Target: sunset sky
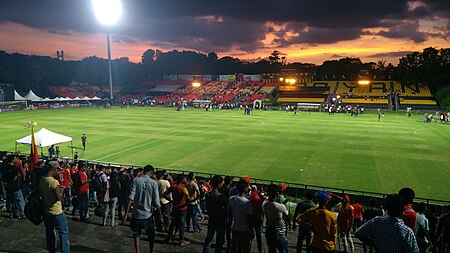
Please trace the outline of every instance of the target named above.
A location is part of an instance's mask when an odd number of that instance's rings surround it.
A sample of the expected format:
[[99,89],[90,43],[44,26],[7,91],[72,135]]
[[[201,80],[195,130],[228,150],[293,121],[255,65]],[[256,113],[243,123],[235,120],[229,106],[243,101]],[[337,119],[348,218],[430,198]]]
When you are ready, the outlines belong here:
[[[128,57],[135,62],[140,62],[143,52],[148,48],[164,50],[193,50],[206,53],[214,51],[221,57],[230,56],[251,60],[267,57],[275,49],[285,54],[289,62],[299,61],[319,64],[325,60],[346,57],[359,57],[364,61],[386,60],[397,65],[398,58],[412,51],[420,51],[426,47],[450,47],[450,0],[411,1],[395,0],[307,0],[228,0],[224,1],[206,0],[122,0],[123,14],[117,25],[111,28],[112,42],[112,58]],[[0,11],[0,50],[30,54],[56,56],[56,51],[64,50],[66,59],[81,59],[88,56],[106,57],[106,27],[100,25],[95,16],[90,0],[2,0]]]

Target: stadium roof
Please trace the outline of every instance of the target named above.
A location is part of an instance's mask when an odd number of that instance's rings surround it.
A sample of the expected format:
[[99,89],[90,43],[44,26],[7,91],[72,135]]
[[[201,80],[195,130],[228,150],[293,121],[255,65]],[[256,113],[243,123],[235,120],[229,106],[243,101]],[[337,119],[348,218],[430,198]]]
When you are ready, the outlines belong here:
[[15,90],[14,91],[14,100],[19,101],[23,101],[27,100],[27,99],[23,97]]
[[43,99],[41,98],[35,94],[34,93],[32,90],[29,90],[28,94],[23,97],[27,100],[36,101],[40,101]]

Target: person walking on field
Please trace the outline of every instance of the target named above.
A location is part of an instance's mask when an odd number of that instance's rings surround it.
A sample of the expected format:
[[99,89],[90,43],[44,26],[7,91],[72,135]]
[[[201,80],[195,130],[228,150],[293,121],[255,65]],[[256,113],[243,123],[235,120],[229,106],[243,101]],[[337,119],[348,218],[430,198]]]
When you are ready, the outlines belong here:
[[84,152],[86,147],[87,141],[87,137],[84,133],[81,138],[81,141],[83,146],[83,150]]

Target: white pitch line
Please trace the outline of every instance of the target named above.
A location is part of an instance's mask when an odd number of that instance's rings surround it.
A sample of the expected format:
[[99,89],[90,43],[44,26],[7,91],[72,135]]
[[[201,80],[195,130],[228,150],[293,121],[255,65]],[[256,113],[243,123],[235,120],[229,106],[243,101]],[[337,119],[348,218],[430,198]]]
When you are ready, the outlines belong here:
[[438,132],[444,136],[450,139],[450,136],[449,136],[445,134],[439,130],[434,128],[435,127],[432,127],[427,124],[426,126]]
[[137,146],[116,152],[100,158],[94,160],[102,161],[100,160],[119,154],[133,150],[137,148],[157,142],[158,142],[165,139],[181,134],[191,130],[195,130],[197,128],[192,128],[194,129],[189,129],[170,135],[164,137],[148,142],[142,144]]

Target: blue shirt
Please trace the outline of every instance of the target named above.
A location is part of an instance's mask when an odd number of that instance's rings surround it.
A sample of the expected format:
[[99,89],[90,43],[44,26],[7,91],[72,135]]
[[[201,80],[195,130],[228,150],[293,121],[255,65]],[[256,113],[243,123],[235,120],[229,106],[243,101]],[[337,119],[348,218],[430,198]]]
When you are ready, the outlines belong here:
[[152,180],[149,176],[145,175],[144,176],[137,178],[134,180],[130,190],[129,199],[133,201],[133,211],[132,215],[134,219],[148,219],[152,214],[154,209],[160,209],[160,201],[158,189],[156,181]]

